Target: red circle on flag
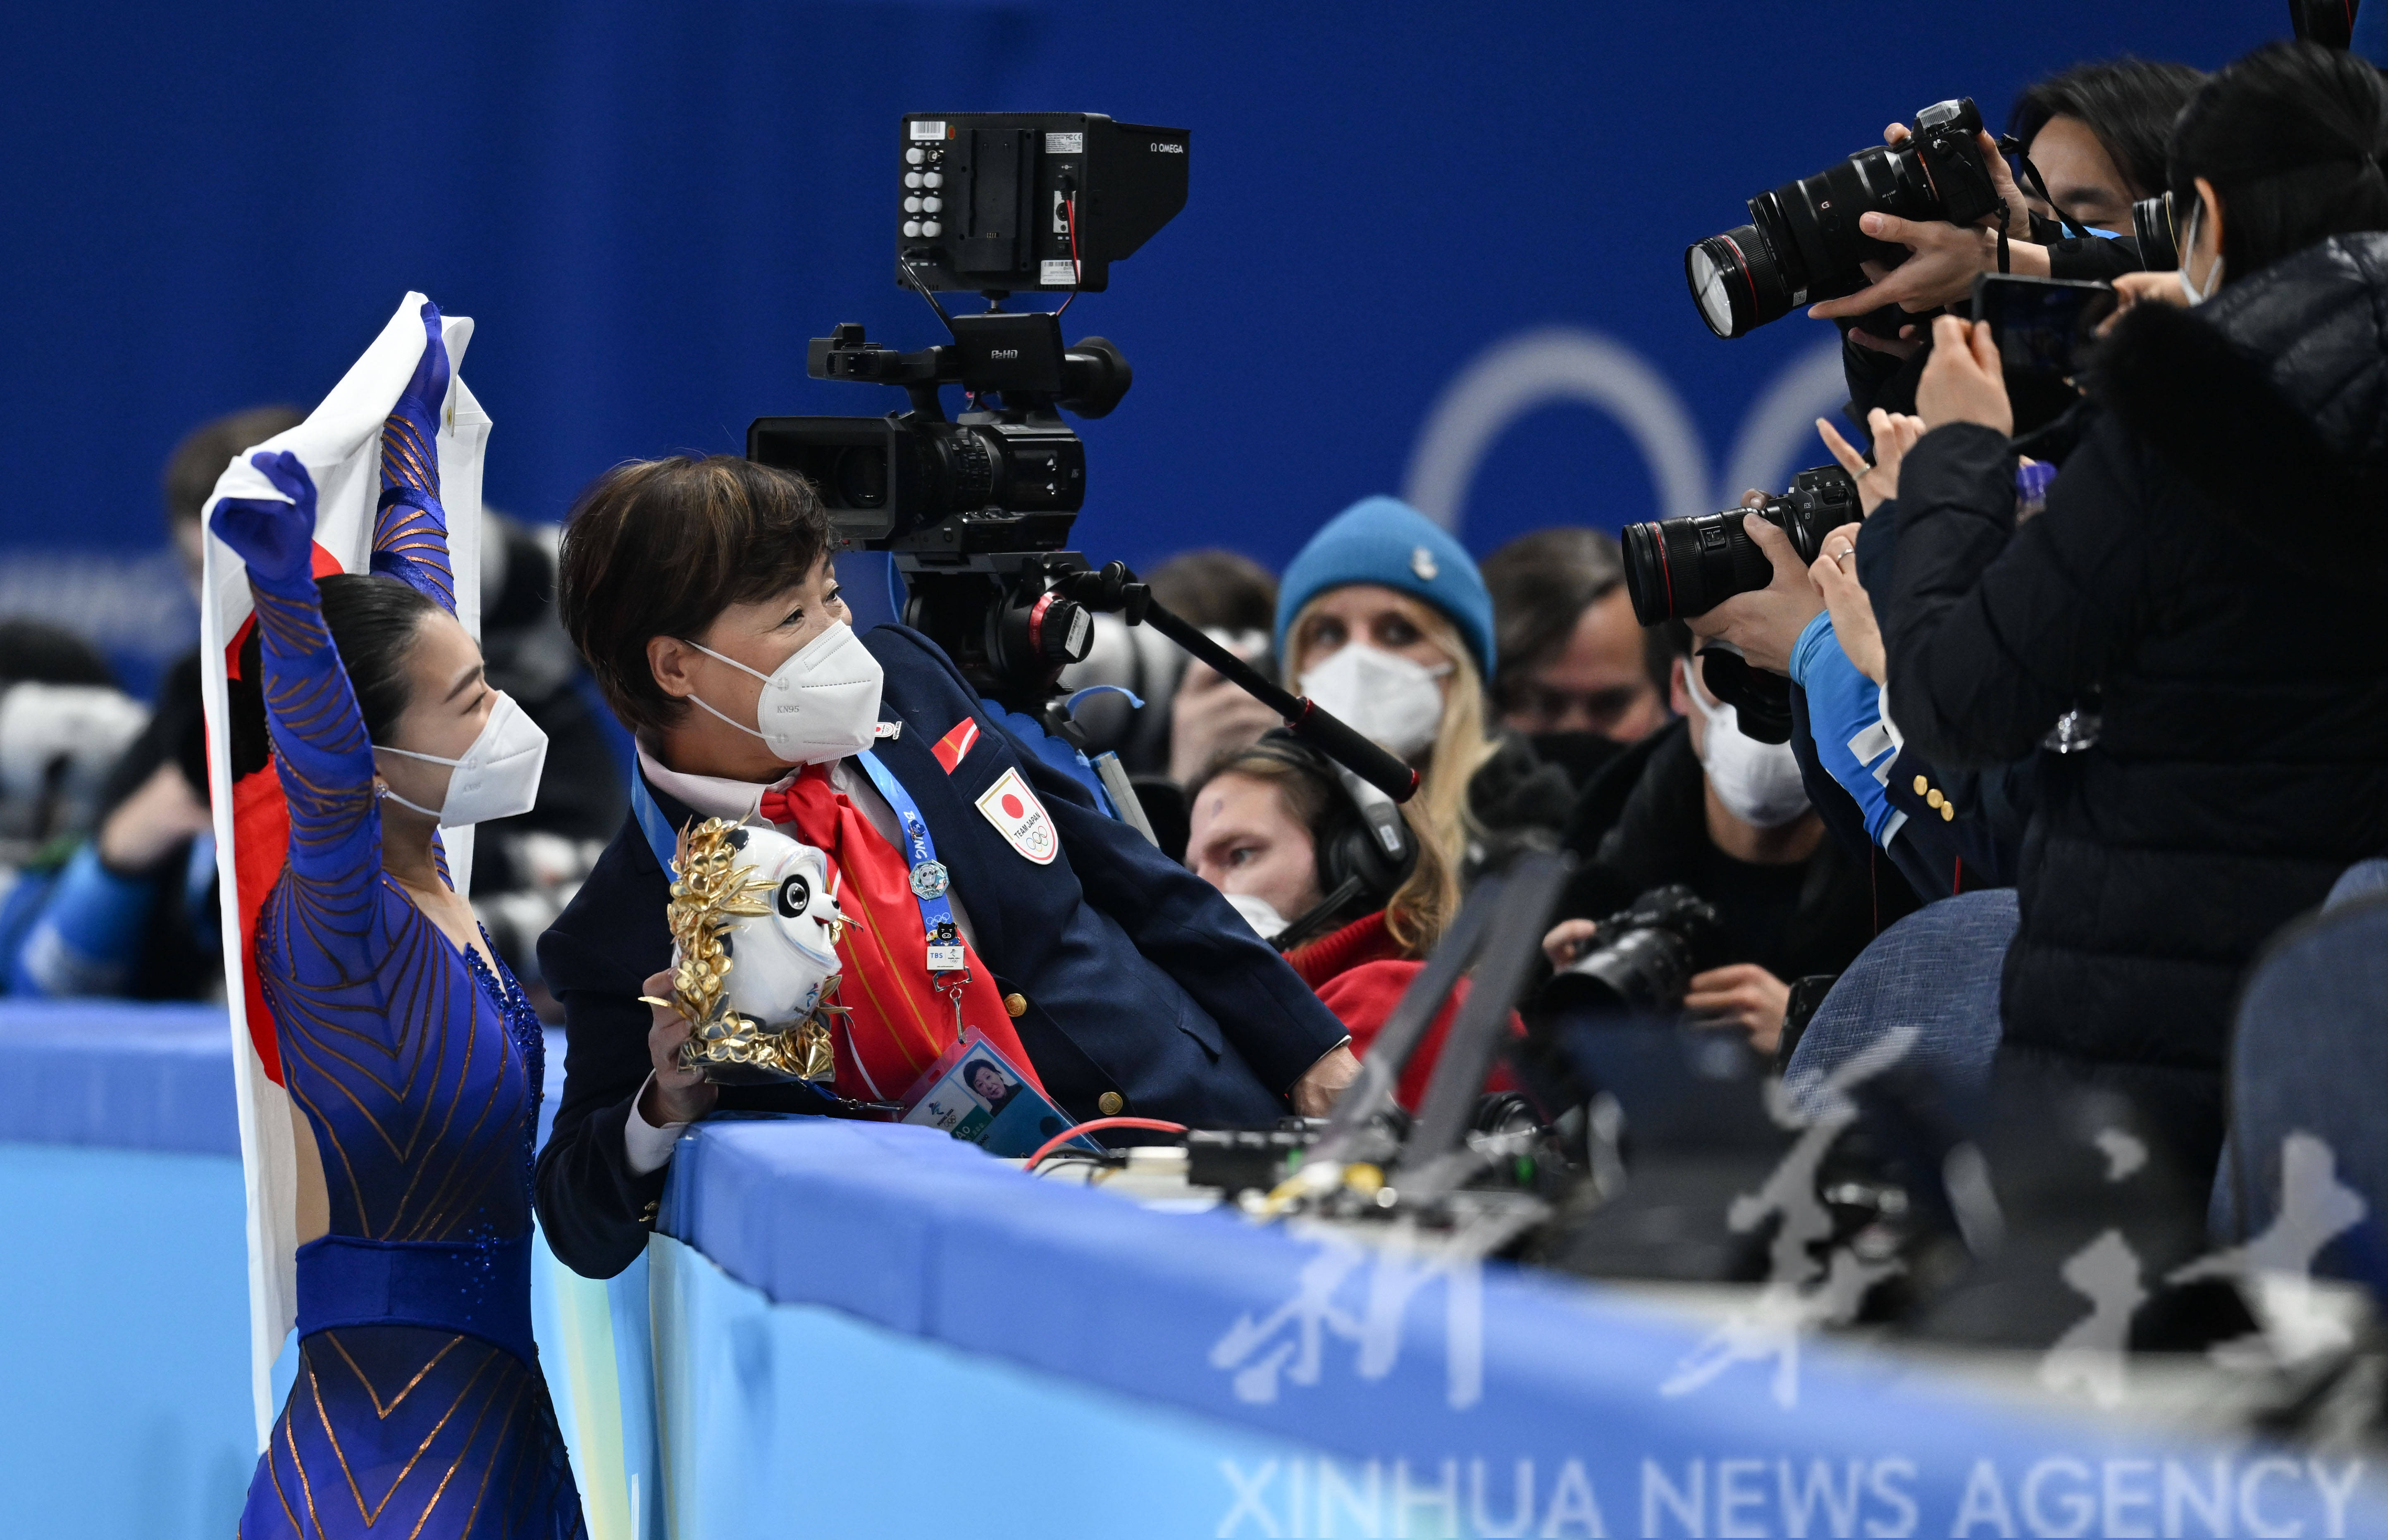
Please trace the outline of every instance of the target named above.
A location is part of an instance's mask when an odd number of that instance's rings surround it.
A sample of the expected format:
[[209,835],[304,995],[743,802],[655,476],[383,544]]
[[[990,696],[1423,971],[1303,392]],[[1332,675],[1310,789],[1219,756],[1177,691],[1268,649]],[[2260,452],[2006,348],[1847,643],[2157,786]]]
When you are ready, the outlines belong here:
[[1016,795],[1007,793],[1001,799],[1001,806],[1008,816],[1017,819],[1023,816],[1025,810],[1023,805]]

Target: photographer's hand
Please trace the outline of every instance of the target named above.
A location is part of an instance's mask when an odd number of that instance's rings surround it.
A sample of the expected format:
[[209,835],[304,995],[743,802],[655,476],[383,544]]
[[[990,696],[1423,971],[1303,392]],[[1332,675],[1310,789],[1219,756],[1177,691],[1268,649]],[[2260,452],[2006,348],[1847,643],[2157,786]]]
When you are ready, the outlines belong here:
[[1852,664],[1867,678],[1879,685],[1886,680],[1886,655],[1877,619],[1854,567],[1854,543],[1861,526],[1852,523],[1831,531],[1823,538],[1822,554],[1810,569],[1810,576],[1831,613],[1835,639]]
[[1787,675],[1791,650],[1806,625],[1824,607],[1802,559],[1782,529],[1762,517],[1751,516],[1744,520],[1744,530],[1769,558],[1775,575],[1767,588],[1734,595],[1700,616],[1687,617],[1689,628],[1700,638],[1727,641],[1739,648],[1751,666]]
[[[1833,319],[1859,316],[1895,303],[1912,313],[1940,308],[1967,299],[1975,274],[1997,270],[1997,215],[1990,216],[1981,227],[1962,227],[1941,221],[1914,221],[1873,211],[1861,216],[1860,228],[1867,236],[1909,247],[1910,256],[1894,267],[1869,261],[1860,263],[1870,286],[1855,293],[1810,307],[1811,318]],[[1995,190],[2006,201],[2009,239],[2009,271],[2023,275],[2048,276],[2048,249],[2028,241],[2030,216],[2006,160],[1997,153],[1995,142],[1986,133],[1979,139]],[[1888,340],[1860,333],[1861,345],[1899,351]],[[1886,143],[1897,145],[1908,136],[1903,124],[1886,130]]]
[[[1860,228],[1870,236],[1906,246],[1911,255],[1891,268],[1868,260],[1860,268],[1874,282],[1855,293],[1812,305],[1807,313],[1812,318],[1830,319],[1861,316],[1894,303],[1911,313],[1941,308],[1968,299],[1975,275],[1997,269],[1997,242],[1994,229],[1962,227],[1937,221],[1912,221],[1884,213],[1869,212],[1861,217]],[[2035,276],[2048,276],[2048,249],[2033,243],[2010,240],[2010,272]]]
[[1589,919],[1578,918],[1562,921],[1546,935],[1541,945],[1546,956],[1555,967],[1563,968],[1576,961],[1589,946],[1597,932],[1597,923]]
[[1745,1032],[1753,1049],[1763,1055],[1772,1055],[1777,1048],[1788,1003],[1789,986],[1762,966],[1742,962],[1705,972],[1691,978],[1683,1004],[1690,1025],[1704,1027],[1737,1027]]
[[1934,323],[1934,352],[1924,367],[1917,388],[1917,414],[1928,430],[1955,422],[1975,423],[2009,436],[2013,432],[2013,410],[2005,387],[1998,346],[1987,322],[1970,323],[1945,315]]
[[1924,426],[1920,418],[1874,408],[1867,416],[1875,457],[1872,463],[1839,433],[1828,419],[1819,417],[1815,423],[1829,452],[1856,482],[1861,497],[1861,517],[1869,517],[1880,503],[1897,495],[1899,467],[1906,451],[1920,438]]
[[2178,308],[2188,308],[2190,299],[2182,290],[2178,272],[2166,271],[2123,274],[2113,280],[2118,306],[2096,328],[2097,335],[2102,336],[2109,332],[2123,314],[2136,305],[2145,303],[2164,303]]

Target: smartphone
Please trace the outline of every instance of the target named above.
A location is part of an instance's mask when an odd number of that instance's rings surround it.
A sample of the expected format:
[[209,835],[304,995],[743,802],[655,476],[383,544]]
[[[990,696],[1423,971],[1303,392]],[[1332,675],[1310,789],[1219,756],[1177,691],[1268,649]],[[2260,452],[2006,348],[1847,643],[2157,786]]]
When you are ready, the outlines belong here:
[[2098,325],[2115,311],[2116,296],[2108,283],[1983,273],[1975,278],[1973,294],[1973,317],[1990,323],[2005,372],[2067,379],[2079,371],[2085,345],[2093,338]]

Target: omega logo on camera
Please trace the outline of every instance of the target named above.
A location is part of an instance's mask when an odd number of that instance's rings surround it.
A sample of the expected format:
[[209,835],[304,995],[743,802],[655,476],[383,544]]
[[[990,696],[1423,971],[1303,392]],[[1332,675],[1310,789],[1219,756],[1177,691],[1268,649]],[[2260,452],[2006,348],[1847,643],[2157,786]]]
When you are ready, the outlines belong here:
[[1181,144],[1159,142],[1151,142],[1149,148],[1151,152],[1181,155],[1186,153],[1186,146]]

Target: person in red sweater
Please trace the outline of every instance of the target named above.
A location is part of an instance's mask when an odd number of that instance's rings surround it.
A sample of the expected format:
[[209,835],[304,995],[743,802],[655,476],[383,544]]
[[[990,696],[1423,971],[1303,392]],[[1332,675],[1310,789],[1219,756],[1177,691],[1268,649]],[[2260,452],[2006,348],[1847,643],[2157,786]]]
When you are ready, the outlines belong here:
[[[1224,894],[1264,938],[1271,940],[1351,1034],[1353,1052],[1364,1059],[1456,907],[1456,884],[1431,839],[1419,838],[1409,810],[1403,809],[1409,853],[1398,863],[1383,855],[1331,763],[1281,732],[1214,759],[1191,786],[1187,864]],[[1464,978],[1396,1083],[1402,1106],[1416,1111],[1468,983]],[[1486,1088],[1512,1088],[1505,1071],[1496,1068]],[[1512,1033],[1524,1031],[1513,1012]]]

